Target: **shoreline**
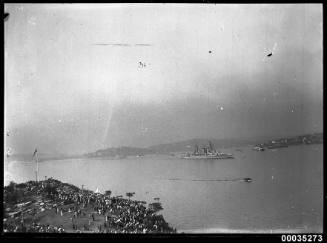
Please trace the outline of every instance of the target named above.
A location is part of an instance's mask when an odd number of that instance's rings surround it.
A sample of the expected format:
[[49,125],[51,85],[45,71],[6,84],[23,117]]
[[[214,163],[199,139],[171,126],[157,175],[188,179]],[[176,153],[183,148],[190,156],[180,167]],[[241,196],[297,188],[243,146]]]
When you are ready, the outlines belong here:
[[283,234],[314,233],[321,234],[323,231],[323,229],[306,229],[298,228],[290,229],[289,228],[281,229],[283,228],[270,230],[268,229],[260,229],[258,230],[254,229],[252,230],[248,229],[246,230],[242,229],[238,229],[222,228],[218,227],[216,228],[208,228],[188,229],[184,229],[178,230],[178,233],[193,234],[197,234],[201,233],[208,234]]

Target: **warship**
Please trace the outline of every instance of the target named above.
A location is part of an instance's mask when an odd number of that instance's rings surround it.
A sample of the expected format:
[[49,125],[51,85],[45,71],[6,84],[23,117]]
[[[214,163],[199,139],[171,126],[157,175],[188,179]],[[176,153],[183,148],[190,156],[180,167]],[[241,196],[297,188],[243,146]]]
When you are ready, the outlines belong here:
[[218,151],[215,150],[212,143],[209,140],[209,144],[208,146],[204,146],[201,150],[199,149],[198,145],[195,145],[195,149],[193,153],[192,154],[188,153],[187,153],[180,158],[185,159],[232,159],[234,158],[232,154],[225,153]]

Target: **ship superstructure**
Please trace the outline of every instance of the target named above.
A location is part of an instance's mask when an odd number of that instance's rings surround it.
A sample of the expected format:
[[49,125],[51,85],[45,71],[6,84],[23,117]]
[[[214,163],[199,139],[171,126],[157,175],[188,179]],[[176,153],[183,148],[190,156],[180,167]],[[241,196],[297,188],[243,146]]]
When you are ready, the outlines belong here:
[[218,151],[216,151],[210,140],[207,146],[203,146],[200,150],[199,147],[196,143],[194,152],[192,154],[188,153],[181,158],[186,159],[230,159],[234,158],[232,154],[225,153]]

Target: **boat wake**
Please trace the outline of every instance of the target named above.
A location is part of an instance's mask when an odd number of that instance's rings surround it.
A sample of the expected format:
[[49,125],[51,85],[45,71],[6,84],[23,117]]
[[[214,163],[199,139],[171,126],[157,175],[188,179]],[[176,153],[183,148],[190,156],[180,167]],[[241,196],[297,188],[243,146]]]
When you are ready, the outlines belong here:
[[234,182],[232,181],[252,182],[252,179],[250,178],[244,178],[228,179],[188,179],[174,178],[170,178],[168,179],[163,179],[161,180],[177,181],[207,181],[224,182],[229,182],[227,181]]

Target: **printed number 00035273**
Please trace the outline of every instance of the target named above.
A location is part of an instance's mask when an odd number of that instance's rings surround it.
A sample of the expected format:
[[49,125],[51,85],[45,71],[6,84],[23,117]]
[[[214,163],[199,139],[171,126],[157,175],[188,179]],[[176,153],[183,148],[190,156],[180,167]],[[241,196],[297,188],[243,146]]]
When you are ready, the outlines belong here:
[[322,242],[323,240],[323,239],[322,235],[308,235],[302,234],[300,235],[282,235],[281,238],[282,242]]

